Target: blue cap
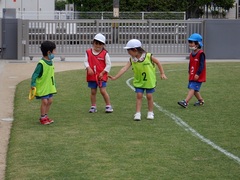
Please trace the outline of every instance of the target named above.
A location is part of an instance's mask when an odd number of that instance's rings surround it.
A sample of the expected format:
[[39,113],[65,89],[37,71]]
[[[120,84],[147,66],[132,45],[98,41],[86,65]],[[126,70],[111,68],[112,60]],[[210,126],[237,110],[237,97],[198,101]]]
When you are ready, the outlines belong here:
[[203,45],[202,40],[202,36],[200,34],[196,33],[192,34],[188,39],[188,40],[193,41],[197,41],[202,48]]

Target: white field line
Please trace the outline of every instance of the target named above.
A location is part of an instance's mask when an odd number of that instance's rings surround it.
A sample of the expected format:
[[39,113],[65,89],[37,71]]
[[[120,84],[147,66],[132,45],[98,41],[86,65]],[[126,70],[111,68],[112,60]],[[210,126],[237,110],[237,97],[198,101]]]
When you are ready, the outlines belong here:
[[[217,145],[216,144],[199,133],[185,122],[179,117],[172,113],[164,109],[156,103],[154,101],[154,106],[161,112],[165,114],[167,116],[171,118],[174,122],[180,126],[185,130],[189,132],[194,136],[198,138],[202,141],[211,146],[215,149],[219,151],[228,157],[232,159],[238,163],[240,164],[240,158],[236,156],[224,149]],[[131,80],[134,78],[132,77],[126,81],[127,84],[134,92],[135,88],[130,84],[130,80]],[[143,97],[146,98],[146,96]]]

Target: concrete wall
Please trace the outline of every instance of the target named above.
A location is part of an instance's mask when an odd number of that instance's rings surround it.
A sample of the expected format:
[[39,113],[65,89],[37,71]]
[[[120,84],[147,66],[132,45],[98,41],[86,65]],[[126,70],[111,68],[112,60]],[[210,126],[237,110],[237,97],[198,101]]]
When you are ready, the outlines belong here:
[[204,50],[206,54],[207,59],[240,59],[240,50],[239,46],[240,38],[239,34],[240,24],[240,20],[205,20],[204,23],[204,28],[203,32],[204,32],[203,36],[204,40]]
[[0,19],[0,59],[2,59],[2,49],[3,51],[2,44],[2,19]]

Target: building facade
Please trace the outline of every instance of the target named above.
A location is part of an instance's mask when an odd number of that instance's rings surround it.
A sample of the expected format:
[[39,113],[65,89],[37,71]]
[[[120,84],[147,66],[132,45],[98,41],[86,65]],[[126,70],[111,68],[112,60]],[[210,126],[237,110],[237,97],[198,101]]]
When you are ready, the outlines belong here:
[[0,18],[2,17],[4,8],[16,9],[16,14],[17,18],[26,19],[54,19],[55,1],[56,0],[0,0]]

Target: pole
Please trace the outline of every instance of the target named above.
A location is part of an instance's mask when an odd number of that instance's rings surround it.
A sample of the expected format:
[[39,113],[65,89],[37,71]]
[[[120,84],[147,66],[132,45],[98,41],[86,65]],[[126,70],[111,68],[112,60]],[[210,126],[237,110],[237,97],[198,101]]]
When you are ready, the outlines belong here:
[[113,0],[113,17],[115,18],[119,18],[119,0]]
[[[113,43],[118,43],[118,24],[117,22],[113,22],[112,25],[113,30],[112,33],[113,33],[112,36],[113,39],[112,40]],[[118,19],[119,17],[119,0],[113,0],[113,17],[114,19]]]

